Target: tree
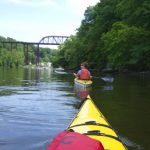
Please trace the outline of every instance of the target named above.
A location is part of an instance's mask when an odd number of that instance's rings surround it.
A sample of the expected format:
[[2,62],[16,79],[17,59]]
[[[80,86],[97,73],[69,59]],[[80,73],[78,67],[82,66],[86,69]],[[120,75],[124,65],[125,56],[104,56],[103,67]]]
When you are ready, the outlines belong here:
[[[112,67],[114,67],[118,69],[127,68],[138,68],[136,67],[142,59],[143,61],[143,56],[145,55],[145,51],[149,52],[147,51],[150,51],[144,47],[143,43],[147,42],[147,45],[149,41],[147,39],[149,36],[146,31],[141,28],[138,28],[134,26],[130,26],[122,22],[117,22],[113,24],[112,29],[111,31],[104,34],[103,35],[102,40],[104,44],[104,49],[108,59],[108,63],[112,65]],[[147,56],[145,58],[149,59]],[[144,65],[143,68],[145,67]]]

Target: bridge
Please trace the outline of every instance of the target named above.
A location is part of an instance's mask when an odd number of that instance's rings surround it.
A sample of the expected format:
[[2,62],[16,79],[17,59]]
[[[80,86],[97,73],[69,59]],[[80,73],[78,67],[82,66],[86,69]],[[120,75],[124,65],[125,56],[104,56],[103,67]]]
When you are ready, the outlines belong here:
[[55,36],[46,36],[42,38],[39,42],[29,42],[13,41],[0,41],[0,43],[4,44],[2,45],[7,44],[11,44],[11,49],[12,51],[12,47],[15,43],[17,49],[17,44],[23,44],[24,46],[24,51],[25,59],[24,61],[27,66],[29,64],[28,53],[28,45],[36,45],[37,47],[37,49],[35,53],[36,57],[36,65],[39,65],[40,59],[40,50],[39,46],[42,45],[59,45],[65,42],[69,37],[67,36],[57,36],[53,35]]

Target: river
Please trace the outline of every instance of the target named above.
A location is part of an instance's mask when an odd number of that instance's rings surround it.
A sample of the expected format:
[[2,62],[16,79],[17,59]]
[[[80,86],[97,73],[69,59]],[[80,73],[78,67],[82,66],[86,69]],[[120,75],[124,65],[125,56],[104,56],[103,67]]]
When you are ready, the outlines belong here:
[[[55,135],[66,128],[78,111],[78,107],[80,103],[80,98],[84,97],[83,93],[80,93],[74,89],[73,78],[72,74],[55,74],[52,69],[40,69],[30,68],[10,69],[0,69],[0,70],[0,150],[44,150],[45,148]],[[150,128],[150,123],[149,119],[150,113],[150,75],[143,73],[136,74],[132,73],[133,74],[115,75],[98,75],[97,78],[93,78],[93,82],[92,89],[89,90],[92,98],[101,111],[119,135],[120,139],[126,144],[129,150],[146,150],[150,149],[149,142]]]

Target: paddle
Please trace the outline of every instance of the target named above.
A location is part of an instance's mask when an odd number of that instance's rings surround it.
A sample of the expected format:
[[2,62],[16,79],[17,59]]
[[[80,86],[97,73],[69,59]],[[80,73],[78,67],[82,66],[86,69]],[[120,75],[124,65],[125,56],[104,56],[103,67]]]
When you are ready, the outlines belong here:
[[99,78],[106,82],[112,83],[114,80],[114,78],[109,76],[104,77],[92,76],[94,78]]
[[[104,81],[107,82],[112,83],[114,80],[114,78],[110,76],[98,77],[100,76],[92,76],[92,78],[96,78],[99,79],[99,78]],[[64,74],[74,74],[72,75],[76,76],[76,73],[72,72],[74,73],[65,71]],[[61,74],[63,74],[62,72]]]

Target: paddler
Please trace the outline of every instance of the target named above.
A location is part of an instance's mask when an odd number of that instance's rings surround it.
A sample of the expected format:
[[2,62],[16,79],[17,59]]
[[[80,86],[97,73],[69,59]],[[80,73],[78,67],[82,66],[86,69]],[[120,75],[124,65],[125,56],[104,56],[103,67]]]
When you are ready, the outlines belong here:
[[74,76],[78,79],[85,80],[90,80],[92,77],[90,71],[88,69],[88,64],[86,62],[82,62],[84,63],[81,63],[81,69],[76,73],[78,74],[74,73],[73,72]]

